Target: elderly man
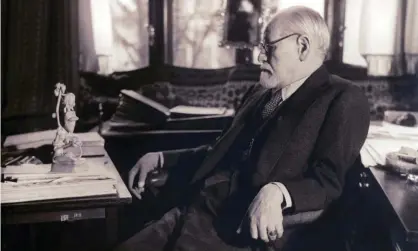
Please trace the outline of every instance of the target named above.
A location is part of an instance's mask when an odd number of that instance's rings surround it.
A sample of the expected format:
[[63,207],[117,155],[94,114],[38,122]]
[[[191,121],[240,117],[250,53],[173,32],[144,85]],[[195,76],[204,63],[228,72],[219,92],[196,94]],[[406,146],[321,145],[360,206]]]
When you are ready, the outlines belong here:
[[[214,144],[193,149],[152,153],[144,155],[131,170],[129,185],[133,194],[140,198],[147,174],[159,168],[167,169],[178,176],[178,186],[171,188],[182,192],[184,197],[179,206],[172,209],[159,220],[150,225],[121,245],[118,250],[254,250],[266,245],[281,250],[315,250],[297,234],[291,229],[283,228],[283,218],[297,213],[325,209],[342,194],[346,173],[358,156],[367,134],[369,123],[369,113],[368,102],[361,90],[348,81],[328,73],[323,64],[329,45],[329,33],[325,22],[317,12],[305,7],[292,7],[277,14],[267,27],[259,58],[261,65],[260,83],[247,93],[232,123]],[[139,175],[139,183],[133,182]],[[309,232],[309,226],[303,232]]]

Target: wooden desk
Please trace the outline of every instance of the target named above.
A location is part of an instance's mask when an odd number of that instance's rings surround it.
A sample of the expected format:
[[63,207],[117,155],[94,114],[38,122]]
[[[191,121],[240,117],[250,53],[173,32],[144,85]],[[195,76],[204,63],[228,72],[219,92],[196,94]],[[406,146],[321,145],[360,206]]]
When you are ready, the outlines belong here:
[[369,200],[375,201],[377,208],[375,208],[376,212],[379,212],[393,242],[394,250],[410,251],[414,250],[418,250],[418,185],[409,184],[405,179],[395,175],[374,167],[370,167],[370,183]]
[[[376,229],[376,231],[385,231],[390,238],[392,243],[392,250],[398,250],[407,251],[418,250],[418,185],[409,183],[405,178],[378,167],[379,165],[373,166],[370,161],[364,161],[370,158],[370,154],[366,151],[362,151],[363,164],[368,165],[372,165],[368,168],[365,168],[361,176],[362,181],[358,184],[362,187],[366,198],[366,202],[370,207],[370,214],[378,216],[385,229]],[[391,140],[400,138],[386,133],[377,131],[374,136],[369,133],[368,139]],[[371,124],[378,129],[382,127],[382,123],[374,122]],[[384,145],[386,149],[391,149],[392,142],[388,146]],[[411,137],[404,137],[404,140],[411,140]]]
[[8,204],[2,205],[2,224],[8,224],[36,223],[57,221],[60,222],[95,219],[105,219],[106,223],[106,238],[107,246],[110,247],[116,244],[118,235],[118,207],[132,202],[132,198],[113,163],[107,154],[104,157],[90,158],[88,159],[98,165],[104,165],[108,170],[114,174],[117,180],[117,196],[106,196],[82,198],[70,199],[64,199],[41,201],[27,202]]

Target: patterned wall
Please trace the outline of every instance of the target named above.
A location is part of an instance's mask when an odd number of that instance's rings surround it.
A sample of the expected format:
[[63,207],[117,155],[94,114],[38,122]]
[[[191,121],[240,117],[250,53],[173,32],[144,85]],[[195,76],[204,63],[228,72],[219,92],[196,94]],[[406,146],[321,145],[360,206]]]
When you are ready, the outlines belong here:
[[389,110],[412,111],[418,111],[418,78],[410,77],[412,78],[372,79],[359,81],[355,81],[355,84],[362,88],[369,100],[371,116],[372,120],[382,120],[383,118],[384,111]]
[[[242,81],[230,81],[226,84],[206,86],[188,86],[174,85],[168,82],[161,82],[147,86],[141,89],[144,94],[170,107],[181,104],[185,104],[199,106],[210,106],[236,108],[240,103],[242,97],[248,87],[256,83],[256,81],[240,80]],[[354,81],[354,84],[360,87],[365,93],[369,101],[372,120],[382,120],[384,115],[384,111],[389,110],[412,111],[418,111],[418,78],[409,78],[401,79],[374,79]]]

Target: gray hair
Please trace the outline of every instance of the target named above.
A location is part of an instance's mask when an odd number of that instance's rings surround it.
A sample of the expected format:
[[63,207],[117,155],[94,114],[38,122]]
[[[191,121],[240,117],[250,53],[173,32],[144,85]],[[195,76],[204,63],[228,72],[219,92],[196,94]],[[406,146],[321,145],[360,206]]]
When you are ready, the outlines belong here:
[[285,18],[281,20],[280,29],[284,34],[288,34],[296,32],[307,36],[315,40],[318,44],[318,49],[325,59],[328,52],[330,44],[330,35],[328,27],[325,21],[318,12],[310,8],[303,6],[295,6],[285,9],[280,12],[280,16],[285,16]]

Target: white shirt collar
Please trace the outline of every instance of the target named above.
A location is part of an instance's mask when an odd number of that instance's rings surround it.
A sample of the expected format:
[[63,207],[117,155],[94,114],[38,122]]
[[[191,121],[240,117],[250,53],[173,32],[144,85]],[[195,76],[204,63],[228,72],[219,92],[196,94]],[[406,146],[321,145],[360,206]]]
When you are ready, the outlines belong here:
[[304,78],[303,78],[296,81],[291,84],[288,85],[282,89],[282,98],[284,102],[287,99],[294,93],[299,89],[309,76]]

